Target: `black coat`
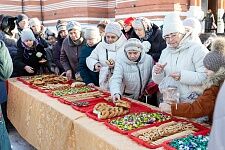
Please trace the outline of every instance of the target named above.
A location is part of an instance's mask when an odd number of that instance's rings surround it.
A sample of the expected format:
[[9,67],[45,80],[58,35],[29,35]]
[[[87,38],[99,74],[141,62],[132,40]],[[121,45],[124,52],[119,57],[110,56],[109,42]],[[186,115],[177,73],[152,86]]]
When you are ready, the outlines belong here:
[[[44,73],[48,71],[47,70],[43,70],[44,68],[47,69],[47,62],[43,64],[38,62],[42,59],[43,59],[47,60],[46,55],[46,51],[45,51],[43,46],[39,44],[36,45],[31,49],[26,48],[22,43],[21,38],[20,38],[17,43],[18,50],[16,55],[13,61],[14,69],[14,76],[26,76],[35,75],[40,73]],[[24,67],[27,66],[27,65],[32,67],[34,71],[35,72],[31,74],[25,71]],[[42,55],[41,57],[37,57],[36,55],[38,52],[42,53]]]
[[152,34],[147,40],[139,39],[142,41],[149,41],[151,45],[151,47],[149,51],[147,53],[153,57],[154,61],[158,62],[159,59],[162,52],[162,50],[166,48],[166,42],[163,38],[162,36],[162,32],[160,28],[157,25],[153,24],[152,25],[153,32]]
[[57,42],[53,47],[53,59],[56,65],[59,69],[60,73],[64,72],[65,71],[60,61],[60,57],[62,45],[64,38],[62,38],[58,37]]
[[98,72],[94,72],[89,69],[86,64],[86,59],[91,53],[95,48],[97,44],[95,46],[91,47],[90,47],[87,45],[83,45],[80,52],[79,59],[79,66],[80,74],[83,80],[86,84],[93,83],[97,86],[99,86],[99,74]]

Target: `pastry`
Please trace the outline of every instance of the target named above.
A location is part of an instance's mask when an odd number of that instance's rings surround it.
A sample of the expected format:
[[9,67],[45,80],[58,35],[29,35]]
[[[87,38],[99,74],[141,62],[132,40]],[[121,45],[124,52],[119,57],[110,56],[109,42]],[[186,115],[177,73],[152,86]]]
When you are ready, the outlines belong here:
[[123,100],[119,100],[115,102],[115,105],[119,107],[121,107],[128,108],[128,110],[131,106],[131,103]]
[[73,82],[71,85],[71,87],[81,87],[85,86],[85,83],[83,82]]
[[118,116],[127,114],[130,111],[127,109],[122,108],[124,107],[114,107],[109,105],[105,103],[99,103],[95,105],[93,109],[93,113],[99,116],[97,117],[100,119],[107,119],[112,118]]

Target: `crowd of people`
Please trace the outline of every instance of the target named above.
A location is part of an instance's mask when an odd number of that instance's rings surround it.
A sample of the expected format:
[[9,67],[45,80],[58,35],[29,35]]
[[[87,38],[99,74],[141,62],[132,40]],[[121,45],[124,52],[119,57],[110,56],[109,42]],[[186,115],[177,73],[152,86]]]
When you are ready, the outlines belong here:
[[[123,20],[112,22],[108,20],[103,20],[95,27],[88,27],[84,28],[79,22],[72,20],[73,21],[58,20],[56,26],[57,34],[50,30],[46,30],[38,18],[30,18],[23,13],[15,17],[4,15],[0,15],[0,80],[1,95],[0,100],[4,116],[6,111],[6,86],[4,80],[10,77],[29,76],[40,74],[53,73],[59,75],[64,73],[68,80],[72,79],[82,81],[89,86],[99,86],[101,89],[110,91],[114,102],[125,96],[136,100],[143,101],[145,95],[149,95],[149,85],[156,85],[155,88],[160,88],[155,94],[148,104],[153,104],[158,107],[163,111],[168,112],[175,116],[198,119],[203,117],[207,121],[212,122],[214,109],[218,93],[225,78],[225,38],[221,37],[213,37],[207,46],[200,41],[201,27],[199,21],[194,18],[186,18],[183,22],[178,13],[174,12],[166,15],[162,28],[158,26],[145,17],[130,17]],[[1,138],[0,149],[11,150],[3,118],[0,112],[0,128]],[[171,95],[171,90],[176,90],[175,95]],[[208,46],[212,43],[211,47]]]

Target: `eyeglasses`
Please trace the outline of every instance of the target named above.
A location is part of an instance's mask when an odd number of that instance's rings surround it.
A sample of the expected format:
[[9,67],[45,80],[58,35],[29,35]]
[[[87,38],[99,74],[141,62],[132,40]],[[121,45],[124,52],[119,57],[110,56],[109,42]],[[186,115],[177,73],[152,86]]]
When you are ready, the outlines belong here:
[[180,34],[179,32],[175,32],[177,33],[172,33],[163,37],[166,41],[167,40],[171,39],[172,40]]

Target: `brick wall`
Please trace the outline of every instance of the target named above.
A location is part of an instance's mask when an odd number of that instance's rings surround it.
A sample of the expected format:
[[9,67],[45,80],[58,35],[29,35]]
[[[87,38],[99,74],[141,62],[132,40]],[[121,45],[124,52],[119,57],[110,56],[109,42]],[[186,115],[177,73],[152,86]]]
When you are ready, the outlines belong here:
[[[24,0],[24,13],[31,17],[37,17],[41,20],[43,14],[43,23],[47,26],[51,25],[55,25],[56,21],[59,19],[65,19],[69,20],[74,19],[84,24],[97,24],[100,20],[104,18],[117,19],[122,19],[126,18],[130,16],[144,16],[154,20],[162,20],[166,13],[176,10],[180,10],[185,13],[189,8],[190,0],[157,0],[79,0],[81,1],[75,0],[42,0],[43,7],[43,12],[41,15],[41,9],[40,0]],[[0,14],[7,14],[15,16],[16,15],[22,13],[22,0],[1,0],[0,4]]]

